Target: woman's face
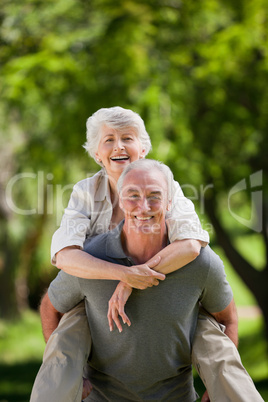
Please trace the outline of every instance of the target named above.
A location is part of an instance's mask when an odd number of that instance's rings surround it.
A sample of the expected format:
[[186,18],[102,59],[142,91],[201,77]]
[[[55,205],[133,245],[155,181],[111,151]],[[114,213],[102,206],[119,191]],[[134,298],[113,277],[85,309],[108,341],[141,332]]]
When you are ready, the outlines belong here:
[[100,139],[97,152],[95,154],[97,160],[102,162],[109,176],[113,177],[117,180],[120,176],[123,170],[132,162],[145,156],[145,149],[143,149],[140,141],[137,136],[135,128],[129,127],[118,130],[105,125],[101,128],[100,135]]

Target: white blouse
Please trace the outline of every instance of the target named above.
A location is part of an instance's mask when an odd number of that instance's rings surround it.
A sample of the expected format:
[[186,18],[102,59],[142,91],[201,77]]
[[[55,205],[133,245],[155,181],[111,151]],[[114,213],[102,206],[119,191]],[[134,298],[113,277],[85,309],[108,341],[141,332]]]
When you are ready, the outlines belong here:
[[[83,180],[74,185],[72,193],[67,207],[62,218],[61,224],[52,237],[51,252],[51,258],[52,264],[56,264],[55,254],[65,247],[72,246],[79,246],[82,250],[85,239],[105,232],[112,228],[110,224],[112,216],[113,208],[110,196],[110,192],[108,176],[103,168],[92,177]],[[170,243],[176,240],[191,239],[196,239],[202,241],[202,246],[206,246],[209,241],[209,237],[208,232],[202,229],[200,221],[195,211],[193,202],[185,197],[179,183],[174,181],[173,184],[173,200],[170,212],[167,213],[166,218]]]

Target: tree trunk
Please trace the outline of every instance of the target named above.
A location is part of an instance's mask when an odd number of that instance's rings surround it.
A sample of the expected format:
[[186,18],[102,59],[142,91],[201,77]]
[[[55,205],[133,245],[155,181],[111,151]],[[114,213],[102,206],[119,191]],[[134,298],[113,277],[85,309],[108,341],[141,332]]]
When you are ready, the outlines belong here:
[[2,231],[0,241],[1,256],[0,259],[0,317],[5,318],[12,318],[18,315],[18,307],[16,301],[15,279],[16,271],[16,266],[18,261],[17,256],[17,249],[16,244],[12,242],[7,230],[7,226],[8,224],[7,220],[1,219],[1,227]]
[[43,214],[35,216],[35,222],[32,229],[27,231],[22,240],[16,242],[8,235],[11,216],[0,211],[0,222],[1,226],[0,243],[0,248],[1,252],[0,257],[0,317],[9,319],[19,315],[21,311],[29,307],[29,290],[28,281],[35,254],[41,239],[47,217],[46,210],[46,200],[47,198],[46,189],[45,187],[43,193],[44,199],[43,201],[45,206]]
[[20,260],[19,265],[19,270],[16,276],[16,284],[15,288],[18,310],[21,311],[29,308],[29,277],[34,264],[34,257],[40,243],[47,218],[47,190],[46,183],[44,183],[43,192],[42,191],[43,197],[44,212],[35,216],[34,225],[32,229],[28,231],[26,235],[20,250],[19,251]]
[[264,317],[266,338],[268,339],[268,293],[267,289],[268,277],[268,269],[267,265],[262,271],[258,271],[242,257],[242,255],[234,248],[229,235],[223,227],[218,217],[217,217],[215,200],[212,198],[210,199],[206,199],[206,211],[214,227],[219,245],[222,247],[228,259],[235,270],[251,291],[256,299],[262,311]]

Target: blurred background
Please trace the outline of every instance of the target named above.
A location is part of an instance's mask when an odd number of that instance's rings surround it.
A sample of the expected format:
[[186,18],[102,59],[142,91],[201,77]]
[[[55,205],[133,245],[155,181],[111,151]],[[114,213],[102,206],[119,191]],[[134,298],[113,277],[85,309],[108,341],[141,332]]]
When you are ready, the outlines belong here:
[[[34,379],[40,365],[45,344],[43,340],[38,311],[40,298],[58,270],[50,264],[50,238],[59,225],[73,185],[78,181],[95,173],[99,168],[84,152],[86,119],[99,108],[119,105],[140,113],[152,140],[154,150],[148,155],[169,165],[185,193],[194,203],[204,229],[209,232],[212,246],[224,261],[228,278],[233,288],[239,315],[240,353],[244,364],[264,399],[268,402],[268,363],[267,359],[268,313],[267,163],[268,121],[268,4],[266,0],[201,0],[146,0],[2,0],[0,12],[0,131],[0,401],[28,401]],[[196,377],[197,390],[202,393],[203,387]]]

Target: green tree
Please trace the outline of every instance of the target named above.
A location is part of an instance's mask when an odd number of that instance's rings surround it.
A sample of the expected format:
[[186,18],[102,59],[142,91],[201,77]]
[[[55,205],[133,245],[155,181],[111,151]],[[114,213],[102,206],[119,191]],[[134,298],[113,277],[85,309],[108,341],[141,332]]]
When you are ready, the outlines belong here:
[[[268,299],[267,286],[268,280],[267,199],[267,130],[268,126],[267,103],[267,27],[268,7],[264,1],[238,3],[206,1],[178,3],[178,9],[166,7],[166,14],[160,11],[158,17],[158,34],[156,38],[158,53],[155,65],[158,81],[154,81],[147,91],[154,94],[155,104],[148,98],[144,105],[149,115],[155,113],[158,117],[151,126],[155,134],[158,124],[164,134],[159,133],[156,141],[160,141],[159,154],[172,168],[179,181],[186,183],[212,185],[214,189],[206,192],[204,203],[208,217],[213,225],[218,241],[232,265],[253,293],[263,312],[266,324],[266,332],[268,337]],[[235,246],[237,236],[254,232],[258,233],[263,242],[266,253],[263,268],[258,270]],[[242,190],[245,182],[248,190],[241,191],[236,197],[230,198],[232,189],[238,182]],[[233,205],[228,205],[228,200],[236,203],[236,216],[242,213],[243,218],[236,220],[231,215]],[[258,205],[252,204],[251,197],[255,190],[261,191],[256,198]],[[256,208],[253,219],[249,219]],[[241,222],[250,224],[244,227]]]
[[[49,279],[49,239],[57,226],[49,205],[47,193],[52,185],[73,183],[96,169],[81,148],[85,138],[85,121],[97,108],[118,105],[131,108],[142,115],[152,139],[154,151],[152,155],[169,164],[180,183],[198,186],[212,185],[210,191],[206,191],[204,204],[208,218],[214,227],[218,242],[223,248],[232,265],[254,294],[264,314],[266,325],[268,329],[267,271],[267,221],[265,209],[259,210],[263,228],[259,235],[266,251],[266,261],[262,270],[257,270],[235,247],[237,236],[254,232],[233,219],[228,208],[228,193],[238,182],[262,170],[264,207],[267,206],[267,76],[268,63],[267,54],[267,3],[263,0],[231,2],[227,1],[205,0],[201,2],[172,0],[120,0],[116,2],[109,0],[63,0],[55,1],[27,0],[4,0],[1,9],[0,48],[2,97],[0,103],[2,137],[1,152],[1,186],[3,190],[15,174],[44,172],[41,192],[35,196],[34,180],[28,180],[15,187],[13,195],[22,209],[34,205],[36,196],[45,208],[32,216],[15,214],[7,205],[5,193],[1,200],[1,225],[4,229],[1,235],[0,311],[8,315],[17,308],[16,300],[20,300],[20,305],[27,303],[29,286],[31,295],[38,286]],[[237,211],[246,214],[250,212],[250,192],[243,191],[235,200]]]

